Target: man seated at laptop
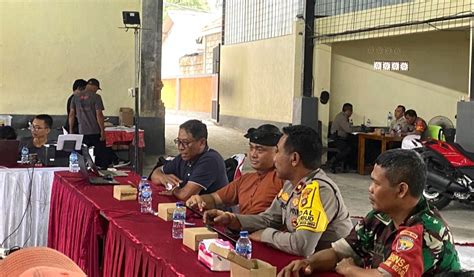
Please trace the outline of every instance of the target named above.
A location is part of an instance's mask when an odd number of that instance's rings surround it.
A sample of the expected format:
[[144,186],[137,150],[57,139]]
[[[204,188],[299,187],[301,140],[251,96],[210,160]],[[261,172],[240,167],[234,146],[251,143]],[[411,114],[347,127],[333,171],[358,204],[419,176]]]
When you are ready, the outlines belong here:
[[211,209],[218,207],[229,207],[239,205],[239,212],[242,214],[257,214],[266,210],[271,204],[276,196],[283,186],[283,181],[277,177],[274,165],[274,160],[277,148],[276,146],[282,134],[276,126],[269,124],[264,124],[257,128],[250,128],[245,136],[249,141],[249,150],[248,155],[251,166],[256,172],[244,174],[241,178],[233,181],[228,185],[211,194],[199,195],[194,195],[190,197],[186,203],[189,207],[199,208],[200,210]]
[[0,140],[16,140],[17,138],[17,134],[14,128],[10,126],[0,126]]
[[52,117],[46,114],[39,114],[34,118],[30,127],[31,135],[33,136],[22,139],[20,145],[20,151],[23,146],[26,146],[29,150],[29,154],[38,154],[44,145],[48,143],[48,134],[50,133],[53,122]]
[[201,193],[212,193],[228,184],[224,160],[218,152],[208,147],[207,140],[208,134],[206,125],[198,120],[190,120],[180,125],[178,136],[174,141],[178,148],[180,154],[171,161],[160,167],[155,167],[152,172],[151,177],[152,182],[164,185],[171,188],[174,196],[179,199],[185,201],[193,195]]

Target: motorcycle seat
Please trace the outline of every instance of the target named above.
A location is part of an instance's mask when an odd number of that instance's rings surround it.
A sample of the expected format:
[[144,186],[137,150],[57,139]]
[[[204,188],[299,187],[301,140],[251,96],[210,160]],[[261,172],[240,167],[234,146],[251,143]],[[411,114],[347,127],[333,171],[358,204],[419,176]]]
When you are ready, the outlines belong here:
[[470,160],[474,162],[474,152],[470,152],[466,150],[460,145],[457,143],[453,143],[455,144],[452,144],[455,148],[465,156],[470,159]]

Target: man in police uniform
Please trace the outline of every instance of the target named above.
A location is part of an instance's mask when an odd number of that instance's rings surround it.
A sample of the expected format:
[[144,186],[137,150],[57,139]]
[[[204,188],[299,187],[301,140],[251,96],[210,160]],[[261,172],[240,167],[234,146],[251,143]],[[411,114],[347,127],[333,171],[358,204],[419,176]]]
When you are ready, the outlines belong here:
[[369,199],[374,209],[353,228],[349,236],[332,244],[332,248],[318,252],[306,259],[292,262],[280,272],[279,276],[291,276],[298,275],[301,270],[308,274],[314,271],[323,271],[336,270],[340,275],[361,276],[431,276],[438,273],[460,270],[460,264],[450,231],[438,211],[430,206],[422,194],[426,178],[426,166],[417,153],[411,150],[393,149],[382,154],[377,158],[375,167],[371,174],[372,182],[369,188]]
[[235,230],[247,230],[251,232],[250,239],[257,241],[261,241],[290,254],[305,256],[311,255],[316,250],[328,248],[332,242],[344,237],[348,234],[352,226],[347,209],[337,186],[319,167],[319,163],[321,152],[321,146],[318,134],[311,128],[304,126],[290,126],[283,129],[284,134],[280,139],[277,146],[277,153],[275,157],[275,166],[278,177],[287,181],[278,195],[267,210],[257,215],[238,215],[217,210],[210,210],[205,213],[204,218],[205,223],[223,225]]

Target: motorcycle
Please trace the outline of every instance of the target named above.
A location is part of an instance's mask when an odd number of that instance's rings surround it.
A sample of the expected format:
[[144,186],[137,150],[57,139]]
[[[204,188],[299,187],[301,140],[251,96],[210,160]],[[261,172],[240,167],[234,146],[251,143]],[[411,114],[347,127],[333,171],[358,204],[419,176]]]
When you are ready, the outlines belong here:
[[445,207],[453,200],[465,203],[474,203],[474,153],[467,151],[459,144],[452,142],[446,142],[438,140],[431,140],[423,143],[423,147],[413,149],[421,154],[427,166],[427,181],[425,189],[423,193],[426,199],[434,205],[440,210]]

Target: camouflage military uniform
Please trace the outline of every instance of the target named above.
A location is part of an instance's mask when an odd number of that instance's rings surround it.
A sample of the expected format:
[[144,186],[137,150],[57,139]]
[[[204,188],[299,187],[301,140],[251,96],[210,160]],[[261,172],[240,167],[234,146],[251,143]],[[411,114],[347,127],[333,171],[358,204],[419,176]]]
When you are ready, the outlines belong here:
[[236,215],[242,226],[242,230],[247,230],[251,232],[264,229],[261,238],[263,242],[288,253],[303,256],[310,256],[314,251],[331,247],[331,243],[348,235],[352,227],[349,215],[337,185],[321,170],[316,170],[303,179],[295,186],[287,180],[278,195],[267,210],[257,215]]
[[346,239],[342,239],[333,244],[333,248],[337,252],[339,257],[354,257],[361,267],[376,268],[385,276],[413,276],[432,275],[440,272],[456,270],[460,270],[460,264],[451,233],[449,229],[437,210],[433,210],[423,197],[417,205],[409,218],[397,229],[390,218],[384,213],[372,211],[362,220],[357,224]]

